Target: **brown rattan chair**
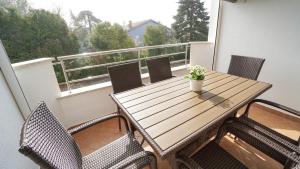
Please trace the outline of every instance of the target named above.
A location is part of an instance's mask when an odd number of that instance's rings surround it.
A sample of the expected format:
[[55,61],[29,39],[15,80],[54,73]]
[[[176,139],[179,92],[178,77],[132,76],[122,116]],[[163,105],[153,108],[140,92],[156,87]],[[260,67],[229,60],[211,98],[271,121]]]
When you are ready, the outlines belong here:
[[[296,110],[290,108],[273,102],[261,99],[255,99],[249,103],[245,111],[245,112],[238,120],[248,126],[254,129],[262,134],[267,136],[275,141],[280,143],[280,144],[288,149],[289,149],[300,155],[300,136],[298,140],[298,141],[292,139],[275,131],[268,127],[260,123],[259,123],[252,119],[248,117],[249,111],[251,107],[254,103],[258,103],[267,105],[282,111],[289,115],[296,116],[300,117],[300,112]],[[276,158],[277,160],[283,164],[287,162],[285,158]],[[279,156],[277,152],[272,151],[272,149],[268,150],[272,154],[269,156]]]
[[[233,75],[237,76],[254,80],[257,80],[263,65],[265,61],[265,59],[252,57],[242,56],[236,55],[232,55],[228,71],[227,73]],[[237,113],[236,111],[235,115],[235,117]]]
[[150,77],[151,84],[152,83],[153,83],[164,80],[168,79],[173,77],[172,74],[170,63],[170,61],[169,57],[164,57],[162,58],[150,59],[146,60],[147,65]]
[[262,67],[265,61],[265,59],[252,57],[240,56],[236,55],[232,55],[231,57],[231,61],[229,66],[228,73],[229,74],[238,76],[254,80],[258,80],[257,79],[260,73]]
[[282,135],[272,134],[268,128],[265,128],[259,125],[254,126],[250,123],[244,122],[246,121],[239,118],[232,117],[225,122],[223,126],[219,131],[217,141],[228,132],[234,135],[238,138],[251,145],[260,151],[264,153],[269,156],[283,165],[285,169],[295,169],[300,166],[300,153],[299,155],[300,145],[294,145],[295,141],[292,143],[287,141],[291,139],[286,140],[287,137]]
[[46,104],[42,102],[29,116],[23,126],[20,143],[19,151],[30,158],[43,168],[52,169],[113,169],[126,168],[131,169],[142,168],[148,165],[149,166],[154,169],[156,168],[156,159],[153,153],[144,151],[140,144],[135,140],[130,132],[109,144],[90,154],[83,157],[76,143],[71,135],[89,127],[107,120],[115,118],[120,118],[124,120],[126,128],[128,129],[127,123],[125,118],[117,114],[111,114],[94,120],[81,125],[73,129],[66,131],[63,127],[47,108]]
[[143,86],[138,62],[131,62],[133,63],[129,63],[113,66],[108,67],[108,71],[111,81],[114,93],[118,93],[122,92],[139,87]]
[[219,130],[216,138],[199,151],[194,154],[190,157],[183,155],[178,155],[177,161],[179,168],[184,169],[188,168],[189,169],[229,169],[227,168],[233,169],[248,168],[240,162],[222,148],[218,144],[223,136],[229,133],[233,134],[242,140],[259,150],[273,158],[282,164],[283,164],[285,169],[299,169],[296,167],[300,167],[300,155],[294,151],[288,148],[281,144],[277,141],[261,133],[249,126],[242,122],[237,118],[230,118],[226,120]]
[[[113,66],[108,67],[108,70],[112,85],[114,94],[115,93],[119,93],[122,92],[139,87],[143,86],[138,62],[131,62],[133,63],[129,63]],[[118,107],[117,107],[119,115],[121,113],[121,109]],[[119,118],[119,128],[121,131],[121,122]]]
[[[183,169],[247,169],[247,167],[230,154],[225,150],[217,143],[220,141],[216,139],[211,141],[206,145],[198,151],[196,153],[188,152],[193,155],[191,155],[179,153],[176,158],[177,162],[178,168]],[[218,138],[223,137],[223,135],[221,136],[216,137]],[[222,131],[225,132],[224,128]],[[221,133],[219,134],[224,134],[225,133]],[[201,139],[203,138],[198,138]]]

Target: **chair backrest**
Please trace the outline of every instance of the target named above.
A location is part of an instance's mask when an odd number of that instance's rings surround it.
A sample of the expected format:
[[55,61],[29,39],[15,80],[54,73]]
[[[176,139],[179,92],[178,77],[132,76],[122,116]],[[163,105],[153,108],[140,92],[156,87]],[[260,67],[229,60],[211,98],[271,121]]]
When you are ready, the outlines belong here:
[[43,101],[38,106],[29,116],[23,125],[20,142],[20,146],[19,151],[30,158],[35,162],[44,168],[67,169],[82,169],[82,156],[77,145],[71,135],[69,134],[52,114]]
[[230,65],[228,70],[228,74],[230,74],[246,78],[254,80],[257,80],[258,77],[265,60],[265,59],[260,58],[248,57],[244,56],[232,55]]
[[140,72],[139,67],[139,63],[137,62],[131,62],[133,63],[128,63],[120,65],[108,67],[108,71],[110,76],[111,81],[114,92],[115,93],[117,93],[143,86]]
[[169,57],[162,57],[164,58],[150,59],[146,60],[147,66],[149,71],[150,79],[151,83],[155,83],[156,82],[167,79],[172,78],[172,72],[171,70],[170,61]]

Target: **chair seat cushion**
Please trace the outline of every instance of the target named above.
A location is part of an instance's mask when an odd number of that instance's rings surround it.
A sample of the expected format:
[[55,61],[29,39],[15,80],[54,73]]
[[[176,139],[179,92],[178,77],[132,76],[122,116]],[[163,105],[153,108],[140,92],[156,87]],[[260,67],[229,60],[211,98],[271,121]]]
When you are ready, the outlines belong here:
[[216,143],[213,141],[212,141],[202,149],[194,155],[192,157],[193,160],[197,163],[204,169],[246,169],[248,168],[244,165],[221,147]]
[[[131,134],[126,134],[120,138],[96,151],[84,157],[83,158],[83,169],[106,169],[110,168],[119,163],[123,161],[127,158],[139,152],[145,151],[143,149],[137,140],[135,140]],[[140,168],[150,163],[148,158],[146,159],[141,159],[127,167],[127,168],[134,169]]]

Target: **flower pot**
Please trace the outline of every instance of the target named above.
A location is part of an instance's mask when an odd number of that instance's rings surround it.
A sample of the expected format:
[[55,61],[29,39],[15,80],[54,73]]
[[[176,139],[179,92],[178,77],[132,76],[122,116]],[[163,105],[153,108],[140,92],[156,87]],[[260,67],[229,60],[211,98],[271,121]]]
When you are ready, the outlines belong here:
[[193,91],[201,91],[202,90],[203,80],[190,80],[190,89]]

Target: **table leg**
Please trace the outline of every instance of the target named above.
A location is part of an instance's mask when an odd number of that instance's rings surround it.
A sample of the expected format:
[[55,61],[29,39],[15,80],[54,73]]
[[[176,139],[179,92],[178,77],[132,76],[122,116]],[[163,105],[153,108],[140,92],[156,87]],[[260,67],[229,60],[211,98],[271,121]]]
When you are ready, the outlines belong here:
[[168,157],[168,161],[172,169],[178,169],[178,167],[176,161],[176,154],[174,154],[176,153],[172,154]]

